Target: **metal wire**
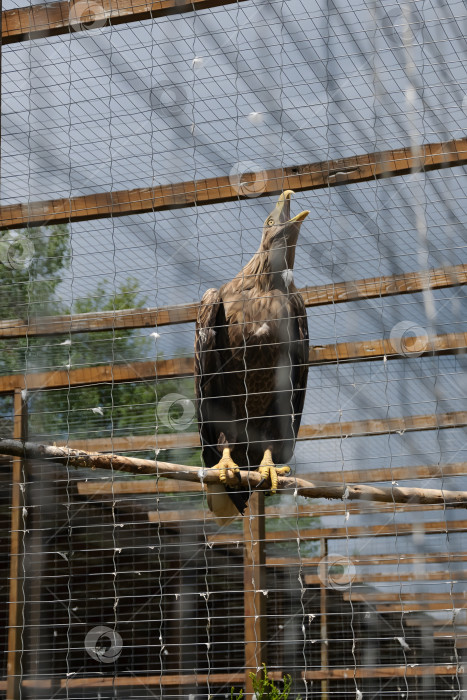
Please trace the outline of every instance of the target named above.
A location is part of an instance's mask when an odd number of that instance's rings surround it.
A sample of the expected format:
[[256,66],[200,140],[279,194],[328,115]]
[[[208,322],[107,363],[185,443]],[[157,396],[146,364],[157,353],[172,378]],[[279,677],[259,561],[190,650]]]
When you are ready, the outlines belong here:
[[[2,204],[28,203],[32,219],[35,202],[188,182],[204,188],[202,180],[227,175],[238,200],[162,211],[156,200],[148,213],[70,222],[59,230],[52,225],[0,233],[0,438],[13,432],[12,386],[27,386],[29,439],[199,466],[201,486],[186,492],[188,482],[58,465],[46,460],[24,463],[26,501],[16,530],[11,519],[18,505],[2,496],[0,556],[4,563],[0,599],[11,606],[10,630],[21,628],[20,650],[0,633],[0,646],[13,662],[8,682],[18,680],[16,695],[6,689],[7,667],[3,664],[0,698],[218,698],[247,687],[245,647],[259,670],[263,662],[280,688],[285,674],[292,675],[292,698],[460,698],[465,691],[465,520],[463,510],[434,506],[309,501],[294,493],[265,494],[265,512],[218,525],[207,508],[192,375],[194,325],[181,310],[231,280],[258,250],[263,223],[276,201],[263,195],[268,171],[313,163],[411,146],[416,154],[423,145],[464,138],[467,103],[464,38],[467,16],[463,2],[350,3],[344,0],[317,5],[304,0],[238,1],[230,4],[175,13],[111,26],[107,23],[3,47]],[[401,483],[422,488],[465,489],[465,292],[456,279],[450,286],[391,295],[383,282],[371,298],[339,299],[342,289],[368,289],[373,278],[450,268],[465,262],[466,167],[461,166],[295,193],[292,211],[312,210],[300,231],[294,269],[295,286],[333,289],[332,303],[307,307],[311,348],[354,348],[356,356],[311,361],[300,435],[291,461],[296,475],[345,484],[360,481],[398,488]],[[244,403],[249,449],[255,417],[249,408],[247,353],[263,351],[264,343],[243,339],[244,387],[236,396],[228,383],[238,370],[223,366],[223,404]],[[430,353],[434,338],[455,334],[461,348]],[[35,334],[34,320],[53,315],[60,333]],[[8,573],[13,543],[25,545],[18,577]],[[286,399],[273,417],[293,420],[293,403]],[[9,461],[0,459],[5,493],[12,483]],[[158,308],[154,327],[134,321]],[[253,567],[251,586],[243,575],[250,551]],[[258,518],[265,518],[266,536],[257,543]],[[105,311],[111,320],[106,330],[94,330]],[[293,364],[289,335],[283,368]],[[83,18],[94,3],[74,3]],[[270,445],[278,448],[285,437],[273,434]],[[124,329],[119,310],[127,309],[128,327]],[[229,430],[245,420],[232,414]],[[285,341],[280,337],[267,346],[271,352]],[[201,430],[210,425],[201,409]],[[9,338],[10,327],[26,329]],[[241,444],[231,443],[233,460]],[[121,381],[120,364],[130,373]],[[258,173],[252,185],[246,173]]]

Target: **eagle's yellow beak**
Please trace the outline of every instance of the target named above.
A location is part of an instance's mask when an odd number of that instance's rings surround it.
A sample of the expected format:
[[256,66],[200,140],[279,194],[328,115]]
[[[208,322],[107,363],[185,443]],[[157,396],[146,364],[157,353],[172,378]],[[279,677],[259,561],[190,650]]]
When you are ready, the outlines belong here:
[[291,223],[289,222],[297,223],[301,222],[307,217],[310,212],[309,210],[305,210],[293,218],[289,219],[290,213],[290,202],[291,196],[295,192],[292,190],[285,190],[279,197],[276,207],[278,210],[279,214],[285,214],[284,223]]
[[310,211],[309,210],[305,210],[290,220],[290,222],[301,222],[309,215]]

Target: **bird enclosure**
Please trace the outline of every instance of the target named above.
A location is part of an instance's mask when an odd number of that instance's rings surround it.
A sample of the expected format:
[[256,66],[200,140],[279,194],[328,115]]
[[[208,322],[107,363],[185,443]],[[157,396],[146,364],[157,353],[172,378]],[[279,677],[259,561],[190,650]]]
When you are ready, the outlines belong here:
[[467,523],[466,352],[467,77],[467,7],[462,0],[357,1],[269,0],[54,0],[46,3],[5,0],[2,15],[2,202],[0,209],[0,458],[1,651],[0,700],[157,698],[274,700],[253,690],[265,673],[280,691],[289,675],[291,700],[463,699],[467,692]]

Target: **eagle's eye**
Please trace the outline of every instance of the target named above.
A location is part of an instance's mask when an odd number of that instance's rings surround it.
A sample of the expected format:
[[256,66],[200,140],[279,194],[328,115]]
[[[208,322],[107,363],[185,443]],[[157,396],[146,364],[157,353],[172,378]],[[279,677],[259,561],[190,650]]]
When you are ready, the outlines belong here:
[[267,226],[272,226],[274,224],[274,220],[271,216],[267,221]]

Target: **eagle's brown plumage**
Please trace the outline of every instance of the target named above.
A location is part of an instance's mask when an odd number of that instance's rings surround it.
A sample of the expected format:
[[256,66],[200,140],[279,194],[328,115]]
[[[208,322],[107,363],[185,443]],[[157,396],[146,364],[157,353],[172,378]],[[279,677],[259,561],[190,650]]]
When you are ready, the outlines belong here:
[[[265,222],[259,250],[237,276],[218,290],[210,289],[204,294],[197,317],[195,347],[195,380],[199,426],[204,462],[207,467],[237,465],[241,468],[258,467],[261,463],[268,474],[268,465],[285,464],[292,456],[303,409],[308,370],[308,331],[305,304],[292,279],[296,244],[301,224],[309,212],[304,212],[290,220],[290,190],[280,196],[276,207]],[[224,478],[230,499],[226,497],[222,484],[208,500],[210,507],[219,515],[231,516],[243,511],[249,494],[240,492]],[[271,478],[274,489],[273,469]]]

